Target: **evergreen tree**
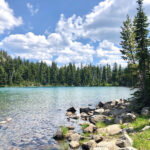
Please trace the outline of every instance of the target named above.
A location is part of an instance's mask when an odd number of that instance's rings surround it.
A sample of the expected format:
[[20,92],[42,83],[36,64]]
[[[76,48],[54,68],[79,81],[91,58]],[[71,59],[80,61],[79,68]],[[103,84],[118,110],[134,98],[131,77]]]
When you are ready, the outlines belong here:
[[122,29],[121,34],[121,38],[122,40],[120,44],[122,46],[122,50],[120,50],[123,55],[122,57],[123,59],[128,61],[128,63],[132,63],[135,64],[136,62],[136,49],[135,34],[135,27],[134,27],[132,22],[129,16],[127,14],[127,20],[123,22],[123,26],[120,28]]
[[137,48],[137,56],[139,71],[140,79],[139,77],[140,84],[139,91],[135,93],[136,98],[141,101],[142,99],[141,105],[143,102],[143,105],[150,105],[150,101],[148,95],[148,88],[150,84],[149,77],[149,60],[148,43],[148,32],[149,34],[148,27],[148,19],[143,10],[143,0],[138,0],[137,3],[138,3],[137,14],[135,18],[135,37]]

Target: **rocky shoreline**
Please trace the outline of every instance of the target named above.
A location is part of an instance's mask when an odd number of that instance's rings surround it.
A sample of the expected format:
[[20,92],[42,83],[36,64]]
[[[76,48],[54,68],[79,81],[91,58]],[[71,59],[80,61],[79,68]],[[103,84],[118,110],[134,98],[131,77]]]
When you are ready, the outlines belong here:
[[[122,99],[118,100],[115,100],[107,102],[99,102],[99,104],[94,108],[88,107],[79,109],[80,114],[78,115],[76,114],[77,110],[73,107],[69,108],[66,113],[66,118],[67,116],[68,120],[73,119],[80,119],[84,122],[79,124],[81,127],[82,131],[81,133],[77,133],[72,126],[68,127],[63,126],[59,128],[55,135],[54,133],[53,138],[58,141],[63,141],[66,143],[66,147],[62,149],[74,149],[93,150],[135,150],[137,149],[133,147],[133,141],[129,134],[136,134],[136,130],[132,127],[128,127],[128,124],[136,120],[136,119],[139,114],[138,114],[131,109],[131,101],[130,101]],[[141,111],[141,115],[145,116],[149,116],[150,114],[150,108],[146,107],[144,107]],[[150,126],[145,126],[140,132],[150,129]]]

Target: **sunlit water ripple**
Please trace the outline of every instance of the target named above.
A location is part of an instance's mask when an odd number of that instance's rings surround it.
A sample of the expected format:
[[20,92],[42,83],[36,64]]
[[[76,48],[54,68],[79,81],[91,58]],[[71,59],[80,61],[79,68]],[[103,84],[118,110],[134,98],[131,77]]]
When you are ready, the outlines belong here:
[[[65,124],[70,125],[75,125],[75,122],[68,122],[65,115],[66,109],[72,106],[78,109],[81,107],[85,107],[91,104],[94,106],[100,101],[107,101],[115,99],[125,98],[129,98],[132,92],[129,88],[123,87],[39,87],[37,88],[0,88],[0,121],[6,120],[6,118],[10,117],[13,119],[8,123],[0,126],[0,149],[5,150],[11,149],[14,147],[18,147],[22,149],[39,149],[43,146],[48,146],[56,143],[52,137],[56,131],[58,127]],[[77,130],[79,130],[77,126]]]

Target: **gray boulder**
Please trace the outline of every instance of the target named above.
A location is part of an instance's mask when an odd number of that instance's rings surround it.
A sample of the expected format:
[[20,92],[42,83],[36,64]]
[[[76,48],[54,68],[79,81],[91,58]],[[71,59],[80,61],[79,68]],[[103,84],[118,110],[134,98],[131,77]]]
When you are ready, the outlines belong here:
[[107,116],[103,115],[94,115],[90,117],[89,120],[91,123],[96,124],[98,122],[104,122],[107,118]]
[[150,115],[150,108],[148,107],[144,107],[141,112],[141,115],[146,116]]

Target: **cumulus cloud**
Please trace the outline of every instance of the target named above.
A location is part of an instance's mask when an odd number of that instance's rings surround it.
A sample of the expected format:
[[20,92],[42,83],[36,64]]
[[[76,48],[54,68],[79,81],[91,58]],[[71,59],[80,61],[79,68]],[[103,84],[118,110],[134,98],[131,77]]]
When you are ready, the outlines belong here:
[[14,15],[14,14],[13,10],[9,7],[8,3],[4,0],[0,0],[0,34],[4,33],[5,30],[10,30],[14,27],[18,26],[22,24],[22,18],[20,17],[16,18]]
[[[80,16],[76,16],[75,14],[68,18],[66,18],[62,13],[56,27],[55,32],[46,34],[48,36],[42,35],[36,35],[31,32],[24,34],[17,34],[11,35],[5,38],[0,42],[0,46],[8,51],[12,50],[11,52],[15,56],[19,56],[24,57],[30,59],[41,60],[49,64],[50,64],[53,60],[60,64],[66,64],[70,62],[73,62],[77,64],[83,63],[84,64],[88,64],[93,62],[95,58],[99,58],[99,64],[106,64],[108,63],[112,65],[115,61],[116,62],[123,65],[127,64],[121,59],[120,49],[118,44],[120,40],[120,27],[125,19],[128,13],[132,18],[136,13],[136,1],[132,0],[106,0],[99,2],[99,4],[92,9],[91,12],[82,17]],[[144,8],[149,17],[150,13],[148,10],[150,4],[149,0],[144,0]],[[34,15],[38,10],[34,11],[33,6],[28,2],[28,7],[32,10]],[[86,44],[85,39],[87,39],[90,41],[89,44]],[[98,47],[95,46],[95,43],[98,44]]]
[[93,60],[93,54],[96,52],[92,49],[94,48],[88,44],[84,45],[81,42],[73,41],[69,39],[64,39],[61,35],[57,33],[53,33],[46,37],[43,35],[35,35],[34,33],[30,32],[29,33],[23,34],[19,34],[11,35],[5,38],[0,42],[0,46],[7,50],[7,51],[11,53],[13,52],[13,56],[16,57],[16,56],[20,56],[23,58],[38,60],[43,61],[49,63],[51,63],[54,56],[57,58],[54,60],[60,64],[63,64],[71,62],[75,62],[73,63],[80,62],[86,63],[94,61]]
[[115,46],[114,43],[110,42],[106,40],[105,40],[100,43],[99,44],[99,45],[96,51],[97,55],[97,57],[101,58],[100,59],[99,64],[108,64],[113,65],[116,61],[119,65],[120,63],[122,66],[126,66],[126,62],[121,58],[120,48],[117,47],[119,46]]
[[27,7],[29,10],[32,16],[34,16],[37,12],[38,14],[39,9],[38,8],[34,8],[34,6],[29,3],[27,3]]

